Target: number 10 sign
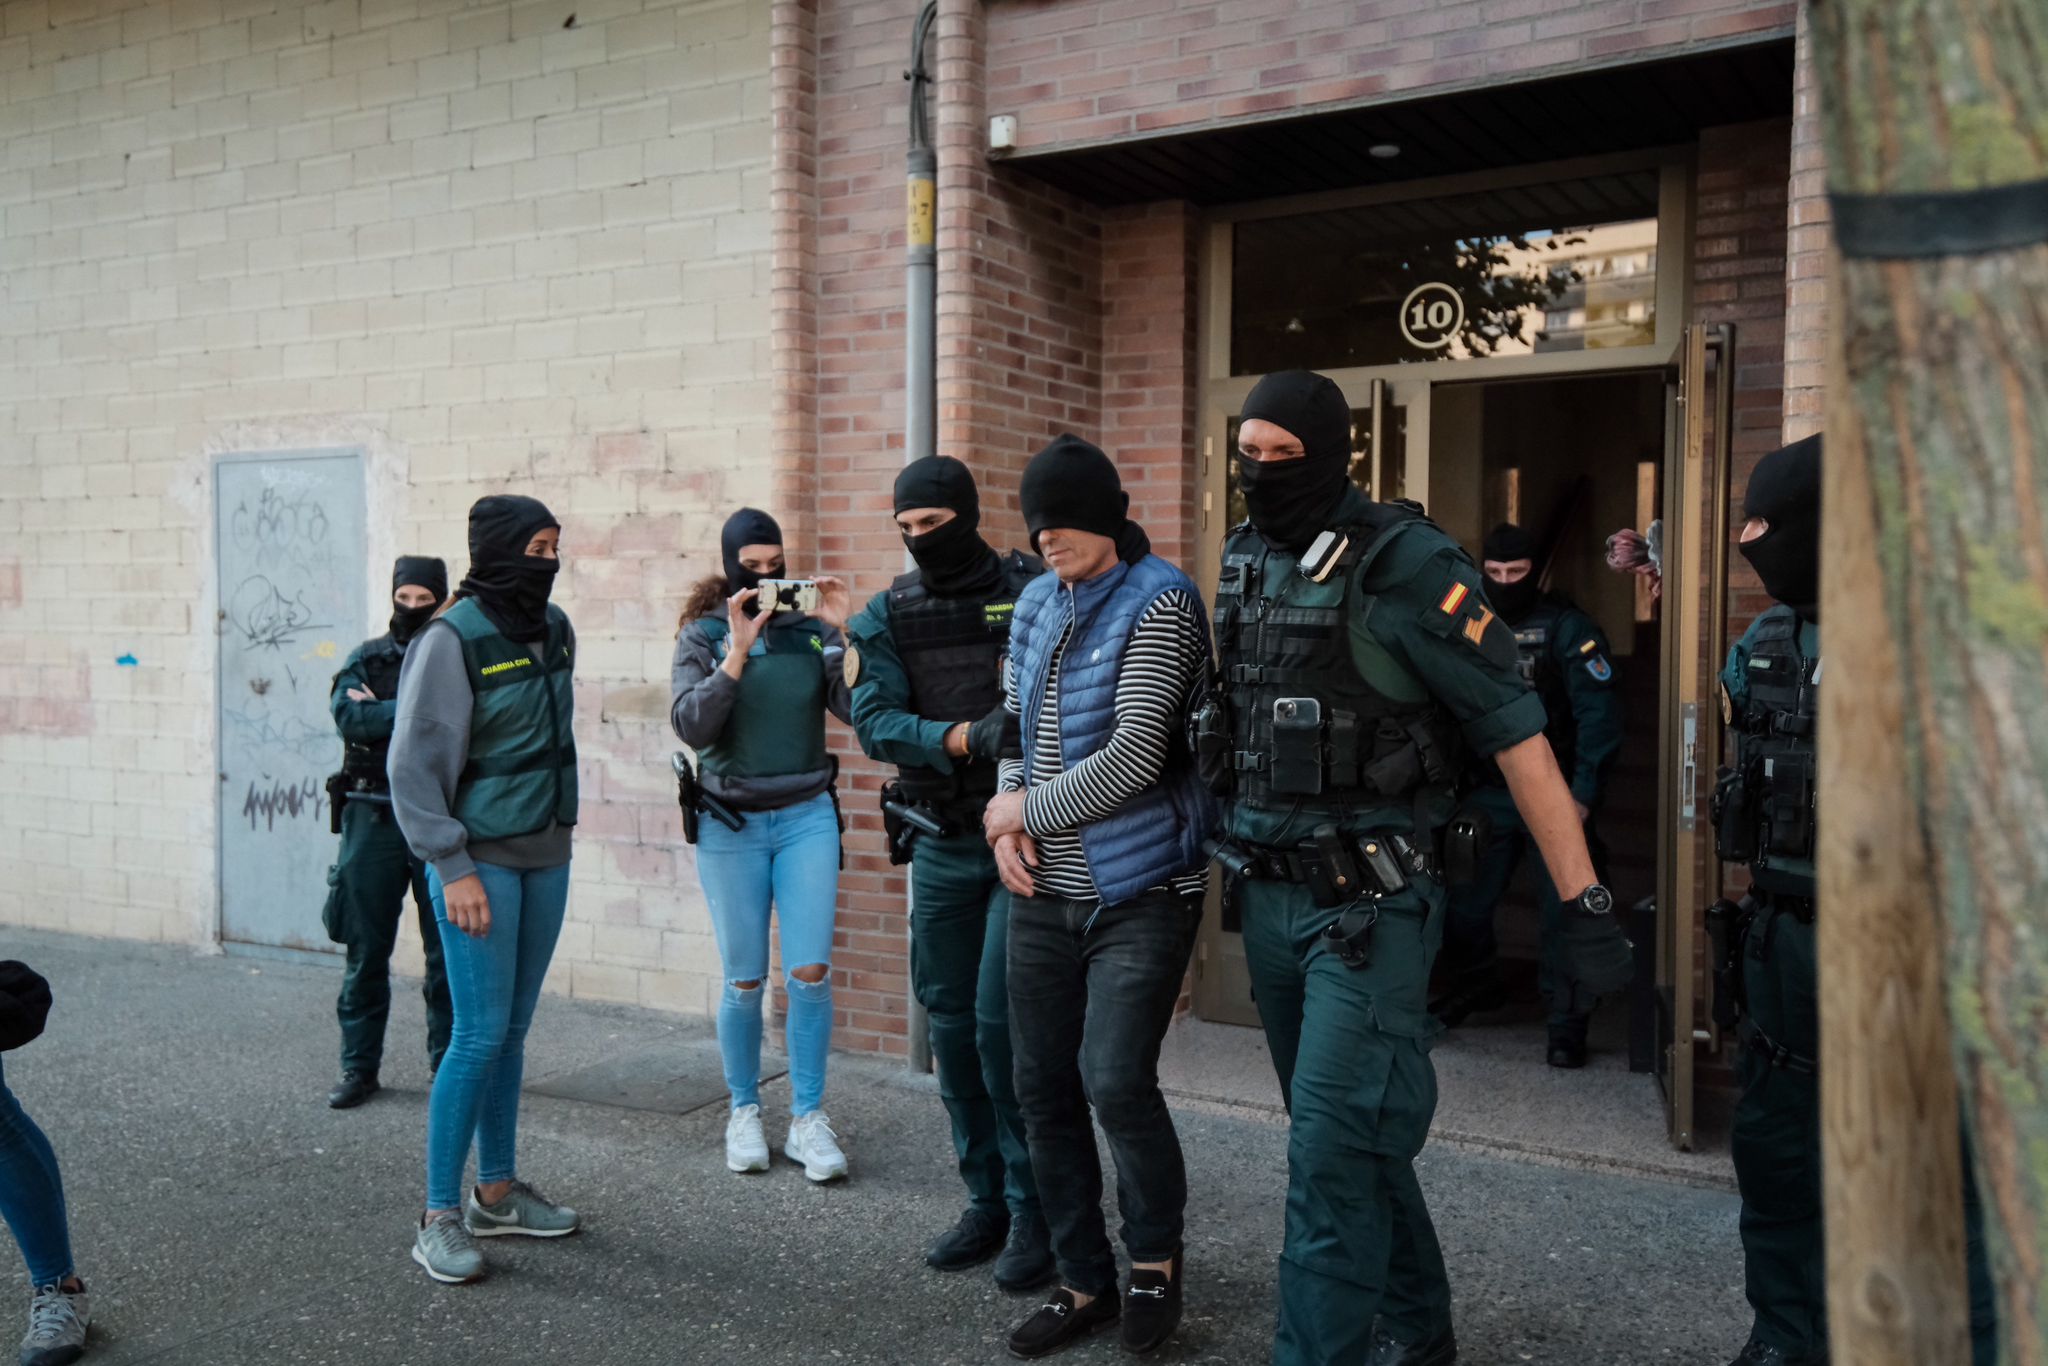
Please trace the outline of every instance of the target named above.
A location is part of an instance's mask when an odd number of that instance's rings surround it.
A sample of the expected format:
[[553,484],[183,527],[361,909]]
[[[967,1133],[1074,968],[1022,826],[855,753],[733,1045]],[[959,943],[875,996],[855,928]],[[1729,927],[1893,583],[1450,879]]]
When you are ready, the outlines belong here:
[[1421,349],[1436,350],[1448,346],[1463,326],[1466,314],[1462,298],[1451,286],[1438,282],[1429,282],[1420,285],[1410,292],[1401,306],[1399,324],[1402,335],[1411,344]]

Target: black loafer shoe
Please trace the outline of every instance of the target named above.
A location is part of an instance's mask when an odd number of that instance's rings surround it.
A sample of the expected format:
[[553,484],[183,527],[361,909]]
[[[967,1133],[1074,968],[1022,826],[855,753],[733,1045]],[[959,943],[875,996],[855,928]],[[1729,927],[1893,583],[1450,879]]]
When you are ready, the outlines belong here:
[[994,1279],[999,1288],[1015,1294],[1042,1288],[1058,1274],[1050,1245],[1049,1231],[1042,1218],[1013,1219],[1007,1244],[995,1261]]
[[380,1090],[378,1074],[373,1071],[348,1070],[344,1072],[335,1086],[328,1094],[327,1103],[330,1108],[345,1109],[361,1105]]
[[1076,1308],[1073,1296],[1064,1286],[1055,1290],[1045,1303],[1009,1335],[1006,1346],[1012,1356],[1028,1360],[1049,1355],[1117,1321],[1120,1313],[1120,1297],[1113,1292],[1097,1296],[1084,1307]]
[[1183,1255],[1177,1250],[1171,1262],[1171,1273],[1134,1267],[1131,1273],[1122,1316],[1121,1341],[1125,1351],[1135,1354],[1149,1353],[1162,1345],[1177,1327],[1182,1315],[1182,1283]]
[[1584,1040],[1559,1037],[1551,1039],[1548,1046],[1547,1059],[1549,1065],[1556,1068],[1571,1069],[1584,1068],[1587,1058],[1587,1046]]
[[1367,1366],[1455,1366],[1458,1356],[1454,1334],[1448,1325],[1438,1335],[1419,1341],[1410,1341],[1383,1324],[1375,1324],[1372,1345],[1366,1359]]
[[939,1236],[928,1249],[924,1257],[928,1265],[942,1271],[962,1270],[984,1263],[1002,1251],[1009,1228],[1007,1220],[970,1206],[954,1227]]

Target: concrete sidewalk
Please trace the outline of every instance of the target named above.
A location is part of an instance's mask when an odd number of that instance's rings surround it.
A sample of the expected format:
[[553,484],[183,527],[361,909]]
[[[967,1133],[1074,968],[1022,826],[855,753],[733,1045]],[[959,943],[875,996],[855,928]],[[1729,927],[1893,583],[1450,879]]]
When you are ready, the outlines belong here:
[[[339,970],[0,928],[0,957],[24,958],[53,980],[57,1003],[48,1036],[7,1058],[6,1081],[49,1133],[64,1165],[80,1268],[95,1289],[94,1363],[175,1363],[179,1366],[475,1366],[479,1363],[981,1363],[1005,1360],[1000,1339],[1032,1302],[999,1293],[981,1271],[945,1277],[922,1267],[921,1244],[957,1216],[961,1200],[934,1085],[889,1062],[837,1057],[828,1102],[854,1163],[850,1183],[814,1189],[788,1164],[746,1179],[723,1169],[721,1103],[679,1115],[529,1095],[522,1118],[521,1174],[586,1214],[585,1234],[553,1244],[490,1241],[491,1280],[456,1290],[431,1284],[406,1257],[421,1190],[425,1071],[418,996],[402,990],[385,1070],[387,1093],[356,1112],[328,1112],[322,1100],[335,1068],[332,996]],[[1720,1364],[1745,1334],[1734,1197],[1716,1191],[1439,1148],[1419,1163],[1451,1267],[1466,1366]],[[1251,1363],[1268,1358],[1284,1188],[1286,1130],[1282,1122],[1200,1106],[1179,1112],[1190,1171],[1188,1319],[1160,1362]],[[529,1043],[528,1084],[556,1085],[600,1064],[716,1076],[708,1027],[651,1012],[544,1000]],[[1125,1360],[1110,1334],[1058,1359],[1080,1363]],[[786,1121],[787,1085],[766,1093],[774,1146]],[[0,1345],[21,1331],[23,1296],[0,1322]]]

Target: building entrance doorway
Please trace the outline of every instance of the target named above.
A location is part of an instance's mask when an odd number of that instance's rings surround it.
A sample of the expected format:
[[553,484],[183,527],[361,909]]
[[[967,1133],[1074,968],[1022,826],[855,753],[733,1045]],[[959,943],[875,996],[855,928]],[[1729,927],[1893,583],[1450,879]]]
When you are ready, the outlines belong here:
[[[1717,714],[1704,704],[1721,653],[1719,548],[1725,541],[1725,463],[1716,456],[1715,389],[1707,338],[1689,328],[1671,364],[1654,368],[1488,379],[1335,373],[1354,405],[1353,479],[1375,497],[1412,497],[1475,557],[1490,527],[1511,520],[1531,532],[1540,548],[1536,570],[1547,590],[1572,601],[1605,633],[1625,734],[1591,823],[1603,876],[1630,917],[1642,967],[1640,990],[1603,1001],[1593,1017],[1589,1071],[1622,1074],[1603,1086],[1638,1097],[1636,1122],[1654,1142],[1659,1091],[1670,1140],[1681,1149],[1694,1145],[1693,1060],[1701,1035],[1704,949],[1697,915],[1714,875],[1700,780],[1718,751]],[[1536,968],[1542,957],[1536,893],[1542,864],[1532,848],[1496,908],[1494,919],[1510,992],[1501,1007],[1473,1015],[1438,1043],[1440,1060],[1519,1093],[1549,1070]],[[1237,915],[1217,896],[1206,915],[1196,956],[1195,1009],[1203,1019],[1257,1025]],[[1215,582],[1217,545],[1244,512],[1229,475],[1236,415],[1219,406],[1211,408],[1204,460],[1208,584]],[[1606,565],[1606,539],[1624,527],[1648,534],[1655,522],[1663,580],[1614,571]]]

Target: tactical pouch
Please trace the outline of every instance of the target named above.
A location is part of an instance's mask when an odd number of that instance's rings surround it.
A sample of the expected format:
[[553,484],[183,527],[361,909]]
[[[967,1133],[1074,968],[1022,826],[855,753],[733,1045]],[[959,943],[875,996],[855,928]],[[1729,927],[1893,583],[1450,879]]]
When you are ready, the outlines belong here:
[[1331,909],[1347,906],[1365,893],[1366,887],[1356,857],[1334,824],[1323,824],[1314,829],[1309,847],[1313,849],[1315,857],[1303,861],[1314,905],[1320,909]]
[[1443,832],[1441,864],[1446,887],[1461,888],[1471,885],[1476,880],[1480,864],[1492,834],[1490,816],[1482,807],[1467,805],[1455,813]]
[[1723,1031],[1733,1030],[1739,1021],[1744,1002],[1741,957],[1743,939],[1754,912],[1754,905],[1747,900],[1739,903],[1722,898],[1706,909],[1705,920],[1711,947],[1711,968],[1714,985],[1713,1021]]
[[1771,756],[1763,762],[1770,853],[1781,858],[1803,859],[1812,855],[1814,843],[1813,799],[1814,757],[1810,752],[1790,752]]
[[1233,780],[1231,732],[1231,722],[1228,704],[1217,693],[1213,693],[1191,717],[1191,747],[1195,756],[1198,780],[1214,795],[1227,795]]
[[1748,865],[1754,862],[1757,856],[1755,824],[1748,809],[1748,785],[1744,780],[1744,769],[1739,767],[1723,767],[1718,771],[1710,809],[1715,825],[1717,858],[1724,863]]
[[1272,725],[1272,754],[1268,779],[1275,794],[1313,796],[1323,792],[1322,726],[1319,706],[1312,710],[1314,699],[1282,699],[1275,707],[1295,705],[1299,708],[1293,715],[1276,715]]

